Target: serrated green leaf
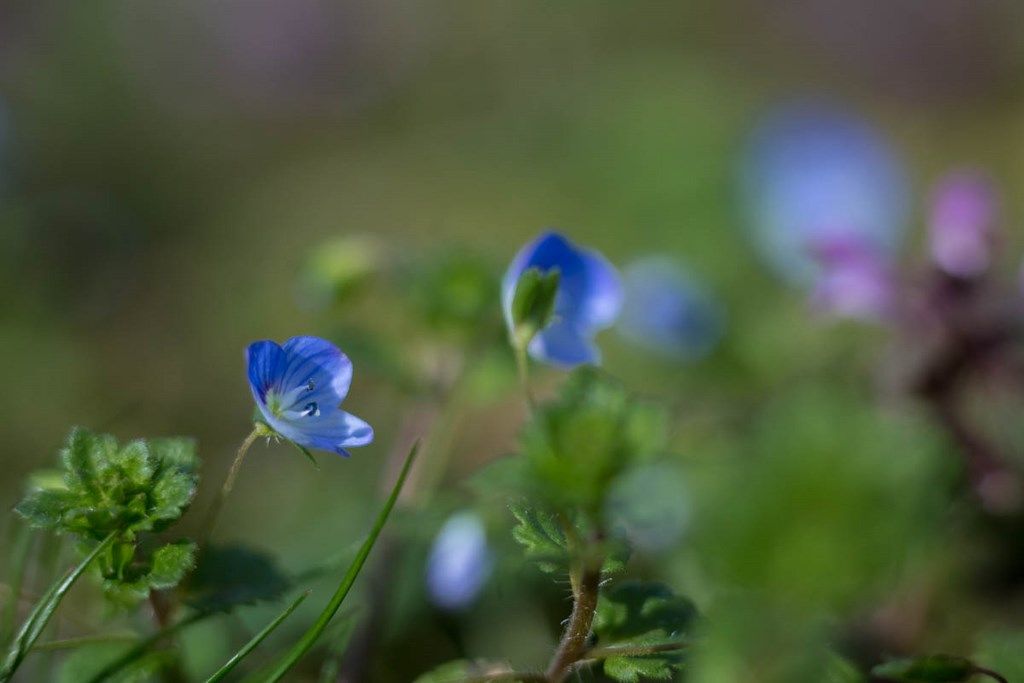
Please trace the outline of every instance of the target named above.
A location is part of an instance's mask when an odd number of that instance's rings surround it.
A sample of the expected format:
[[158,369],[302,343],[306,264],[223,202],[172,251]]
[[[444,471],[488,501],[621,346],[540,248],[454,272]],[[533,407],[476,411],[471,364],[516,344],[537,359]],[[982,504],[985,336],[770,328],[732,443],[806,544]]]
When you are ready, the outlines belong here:
[[195,565],[195,557],[196,545],[188,540],[162,546],[153,553],[151,568],[147,576],[148,583],[153,589],[165,590],[176,586]]
[[78,503],[76,495],[70,491],[49,489],[32,491],[15,507],[15,512],[23,517],[32,526],[43,528],[51,528],[57,526],[61,521],[66,511],[73,507]]
[[160,476],[153,486],[151,497],[149,516],[154,521],[165,521],[178,519],[191,502],[196,492],[196,478],[189,474],[178,471],[167,471]]
[[145,490],[154,474],[154,463],[151,458],[149,448],[144,441],[136,440],[126,445],[110,458],[109,463],[116,468],[117,485],[123,488],[135,488]]
[[96,436],[82,428],[73,428],[61,453],[61,457],[65,470],[65,481],[68,487],[72,489],[78,488],[91,496],[98,496],[97,473],[93,457],[94,449],[106,454],[109,445],[100,441]]
[[598,645],[592,650],[591,656],[604,660],[604,674],[626,683],[632,683],[641,679],[668,679],[681,663],[684,637],[696,617],[696,610],[688,599],[676,595],[666,586],[660,583],[636,581],[623,581],[601,592],[593,626]]
[[550,573],[558,571],[567,567],[569,560],[567,541],[564,533],[554,516],[539,509],[522,503],[515,503],[509,507],[517,522],[512,531],[512,536],[524,549],[526,557],[535,562],[542,571]]
[[197,471],[199,466],[199,460],[196,454],[196,443],[194,439],[182,437],[163,437],[148,440],[150,450],[156,460],[166,467],[171,467],[179,472],[191,474]]

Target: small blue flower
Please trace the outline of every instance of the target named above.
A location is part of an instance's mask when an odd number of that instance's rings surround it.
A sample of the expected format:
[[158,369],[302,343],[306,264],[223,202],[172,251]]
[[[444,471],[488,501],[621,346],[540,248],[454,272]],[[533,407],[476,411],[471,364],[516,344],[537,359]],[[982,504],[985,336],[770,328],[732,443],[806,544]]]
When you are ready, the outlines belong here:
[[478,515],[467,510],[455,514],[444,523],[435,540],[428,559],[426,574],[426,584],[429,596],[433,603],[445,609],[455,610],[464,608],[471,604],[485,583],[491,572],[493,561],[488,545],[484,526]]
[[743,191],[752,239],[766,262],[782,277],[797,285],[813,285],[822,271],[813,251],[816,244],[839,239],[856,240],[889,259],[898,251],[906,232],[909,200],[908,183],[903,165],[886,139],[868,123],[842,109],[827,104],[800,102],[775,109],[755,130],[743,167]]
[[725,314],[718,300],[689,272],[673,260],[665,257],[652,256],[640,259],[627,267],[624,273],[625,307],[616,329],[633,344],[669,358],[684,360],[695,360],[706,356],[721,339],[725,324]]
[[352,375],[352,364],[346,355],[328,341],[315,337],[292,337],[282,345],[268,340],[254,342],[247,348],[248,377],[251,389],[260,411],[270,427],[283,437],[305,448],[332,451],[347,456],[347,447],[368,445],[373,439],[373,430],[366,422],[340,409],[340,405],[348,393]]
[[536,335],[529,344],[528,351],[533,358],[560,367],[569,368],[583,364],[596,364],[600,362],[600,353],[594,342],[595,333],[612,325],[622,305],[622,289],[618,274],[612,265],[597,251],[579,248],[557,232],[546,232],[527,245],[518,253],[504,276],[502,284],[502,302],[507,325],[512,331],[512,306],[519,277],[528,269],[535,268],[544,273],[557,269],[560,276],[553,321]]

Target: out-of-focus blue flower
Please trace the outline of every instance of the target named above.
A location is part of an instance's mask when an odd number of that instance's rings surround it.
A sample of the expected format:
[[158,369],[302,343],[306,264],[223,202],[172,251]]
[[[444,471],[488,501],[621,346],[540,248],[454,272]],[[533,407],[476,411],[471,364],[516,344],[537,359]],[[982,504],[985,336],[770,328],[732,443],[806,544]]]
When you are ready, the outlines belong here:
[[512,306],[519,277],[528,269],[535,268],[544,273],[557,269],[560,275],[553,321],[533,338],[528,347],[531,356],[540,361],[567,368],[583,364],[596,364],[600,362],[600,352],[593,341],[597,332],[612,325],[619,312],[622,302],[622,287],[616,270],[602,255],[595,251],[578,247],[557,232],[545,232],[518,252],[504,277],[502,284],[502,302],[507,325],[513,331]]
[[247,349],[248,375],[250,386],[258,407],[269,426],[283,437],[306,448],[332,451],[348,456],[347,447],[368,445],[373,439],[373,430],[366,422],[340,409],[340,405],[348,393],[352,375],[352,365],[347,356],[331,343],[321,338],[304,336],[291,338],[282,345],[270,340],[253,342]]
[[465,510],[450,517],[441,528],[435,540],[428,559],[426,574],[426,584],[431,601],[439,607],[452,610],[462,609],[471,604],[490,575],[493,562],[484,526],[478,515]]
[[743,170],[743,192],[749,224],[756,247],[771,266],[784,278],[801,285],[812,284],[820,271],[811,247],[831,239],[852,237],[886,258],[891,258],[903,240],[908,212],[908,191],[904,169],[884,139],[871,126],[841,110],[807,103],[785,106],[770,114],[756,130]]
[[643,348],[668,357],[683,359],[695,359],[705,356],[720,339],[724,330],[725,313],[718,301],[699,281],[680,265],[667,257],[653,256],[638,260],[624,270],[625,305],[616,327],[625,338]]
[[872,321],[888,318],[893,311],[895,296],[895,284],[889,264],[876,248],[854,236],[835,236],[819,242],[811,248],[822,270],[812,293],[812,305],[816,310],[833,316]]
[[962,170],[949,174],[937,184],[932,199],[930,221],[930,251],[934,263],[947,274],[962,278],[971,278],[982,274],[990,264],[995,236],[998,207],[994,190],[989,180],[978,171]]

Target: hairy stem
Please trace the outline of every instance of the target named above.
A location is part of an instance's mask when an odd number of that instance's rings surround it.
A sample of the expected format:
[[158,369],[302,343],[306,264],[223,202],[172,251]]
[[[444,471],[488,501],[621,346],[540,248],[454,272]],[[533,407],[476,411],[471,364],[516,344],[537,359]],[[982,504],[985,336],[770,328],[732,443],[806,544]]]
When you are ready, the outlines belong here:
[[587,642],[591,629],[597,604],[600,584],[600,569],[589,565],[580,573],[575,592],[573,609],[567,626],[557,649],[546,672],[546,678],[552,683],[559,683],[565,679],[571,671],[574,664],[587,653]]
[[201,541],[200,545],[205,546],[212,534],[224,504],[233,488],[241,466],[248,451],[255,441],[263,432],[260,425],[256,425],[252,431],[245,439],[240,446],[233,461],[223,485],[210,507],[201,533]]
[[529,376],[529,364],[527,352],[525,344],[513,343],[517,369],[519,380],[522,387],[528,408],[531,412],[535,410],[536,406],[536,402],[530,385]]

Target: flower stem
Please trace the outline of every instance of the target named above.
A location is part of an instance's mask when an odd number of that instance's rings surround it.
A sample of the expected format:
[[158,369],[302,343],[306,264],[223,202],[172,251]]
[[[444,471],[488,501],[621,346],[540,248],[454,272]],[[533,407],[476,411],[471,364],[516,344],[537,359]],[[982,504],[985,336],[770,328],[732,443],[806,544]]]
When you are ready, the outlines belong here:
[[201,532],[201,547],[206,545],[213,531],[224,504],[231,492],[243,461],[248,451],[255,441],[265,431],[258,423],[240,446],[221,489],[212,503],[207,514],[203,530]]
[[560,683],[569,675],[574,664],[586,654],[587,640],[590,633],[598,600],[600,581],[600,569],[589,565],[580,573],[575,592],[573,610],[568,624],[557,649],[547,670],[546,677],[552,683]]
[[519,380],[525,396],[528,408],[531,412],[535,410],[536,406],[536,402],[531,389],[529,378],[529,366],[528,357],[525,344],[517,343],[513,344]]

